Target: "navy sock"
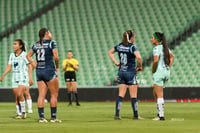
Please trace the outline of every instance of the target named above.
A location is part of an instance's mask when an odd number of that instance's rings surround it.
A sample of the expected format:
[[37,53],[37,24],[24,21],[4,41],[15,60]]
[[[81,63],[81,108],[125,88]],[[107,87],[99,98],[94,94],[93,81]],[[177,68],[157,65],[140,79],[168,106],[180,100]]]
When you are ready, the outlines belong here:
[[43,118],[44,118],[44,108],[38,108],[38,112],[40,119]]
[[138,105],[137,98],[131,98],[131,102],[134,115],[134,117],[138,117]]
[[71,104],[72,102],[72,92],[68,92],[69,103]]
[[51,107],[51,119],[56,119],[56,117],[57,107]]
[[79,93],[75,92],[74,93],[76,100],[77,105],[79,103],[78,100],[78,94]]
[[123,98],[119,96],[118,97],[116,100],[116,106],[115,111],[116,109],[115,116],[119,116],[121,106]]

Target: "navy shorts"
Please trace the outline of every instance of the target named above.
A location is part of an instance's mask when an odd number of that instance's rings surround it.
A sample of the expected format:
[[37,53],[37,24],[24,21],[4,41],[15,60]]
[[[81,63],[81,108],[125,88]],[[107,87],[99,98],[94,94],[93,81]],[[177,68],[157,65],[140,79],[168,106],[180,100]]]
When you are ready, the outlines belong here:
[[137,82],[137,77],[136,72],[127,72],[119,71],[118,74],[118,84],[134,85],[135,85],[139,84]]
[[42,81],[47,82],[51,80],[52,79],[56,78],[57,77],[57,73],[56,73],[55,69],[37,69],[36,71],[37,81]]

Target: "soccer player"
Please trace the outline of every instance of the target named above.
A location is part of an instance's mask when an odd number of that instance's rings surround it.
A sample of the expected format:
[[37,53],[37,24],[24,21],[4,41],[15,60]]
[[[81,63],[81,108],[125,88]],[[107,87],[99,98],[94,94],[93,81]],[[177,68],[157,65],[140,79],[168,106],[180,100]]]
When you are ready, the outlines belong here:
[[77,60],[73,58],[73,55],[72,50],[68,50],[67,55],[67,59],[63,60],[62,67],[63,71],[65,71],[64,77],[65,79],[66,85],[68,89],[68,92],[69,104],[67,105],[71,106],[72,104],[72,97],[74,93],[76,100],[76,105],[79,106],[80,106],[78,99],[77,86],[76,78],[76,74],[75,71],[78,71],[78,65],[79,65]]
[[22,39],[18,39],[16,40],[15,40],[13,45],[13,49],[15,52],[10,54],[9,61],[7,66],[5,70],[0,79],[1,83],[2,82],[5,75],[10,71],[12,72],[12,84],[13,92],[15,96],[16,100],[16,111],[17,115],[16,118],[19,119],[23,118],[24,120],[26,117],[26,112],[25,103],[24,92],[27,99],[28,107],[28,112],[31,113],[32,113],[32,102],[31,97],[29,91],[29,85],[31,85],[33,84],[32,75],[32,69],[30,64],[26,58],[25,45],[25,44]]
[[[140,117],[139,118],[138,111],[137,90],[138,85],[137,81],[137,77],[136,75],[137,71],[140,72],[142,71],[142,60],[139,52],[137,48],[133,43],[135,39],[135,34],[133,31],[129,30],[123,33],[123,35],[122,42],[113,48],[109,50],[108,54],[110,58],[114,63],[115,65],[119,67],[118,74],[119,94],[117,99],[116,100],[115,116],[114,117],[115,120],[121,120],[120,114],[120,110],[122,102],[123,99],[126,93],[127,87],[128,86],[131,99],[131,101],[134,117],[133,115],[133,119],[144,119]],[[116,52],[118,52],[120,63],[117,62],[114,56],[115,51]],[[137,65],[139,66],[136,66],[136,62],[135,59],[137,59]]]
[[[40,123],[44,123],[49,122],[45,119],[44,114],[44,102],[47,91],[47,87],[49,88],[50,92],[50,98],[51,120],[49,121],[55,123],[55,122],[59,123],[62,121],[56,118],[57,108],[57,99],[59,88],[58,74],[59,68],[59,60],[57,46],[56,42],[52,39],[52,35],[50,31],[46,28],[42,28],[39,32],[39,41],[35,42],[32,47],[32,49],[28,52],[26,57],[33,66],[34,67],[36,67],[36,72],[38,88],[39,93],[38,100],[38,107],[39,121]],[[37,64],[32,58],[32,57],[35,52],[36,56]]]
[[153,49],[153,64],[152,68],[153,78],[153,92],[154,96],[157,101],[157,109],[158,113],[157,117],[152,120],[165,120],[164,115],[164,103],[163,92],[163,88],[166,82],[169,80],[170,76],[170,68],[173,62],[174,58],[174,56],[170,50],[169,50],[165,35],[163,34],[165,33],[155,32],[152,36],[151,41],[154,46],[155,44],[155,47]]

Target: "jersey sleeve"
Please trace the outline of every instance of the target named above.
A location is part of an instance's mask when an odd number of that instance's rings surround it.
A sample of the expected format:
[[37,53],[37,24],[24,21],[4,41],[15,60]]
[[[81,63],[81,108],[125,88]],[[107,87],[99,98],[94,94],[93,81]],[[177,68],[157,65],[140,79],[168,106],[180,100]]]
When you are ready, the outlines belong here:
[[153,50],[153,56],[159,56],[159,52],[158,47],[154,47]]
[[33,44],[32,49],[31,48],[32,52],[36,53],[37,49],[35,44]]
[[73,64],[78,65],[79,65],[78,59],[77,61],[75,58],[75,63]]
[[137,49],[136,45],[132,45],[130,49],[130,50],[132,54],[137,51],[138,51],[138,47]]
[[62,63],[63,68],[66,64],[66,59],[64,59]]
[[118,46],[120,45],[116,45],[115,47],[114,45],[114,51],[117,52],[118,52]]
[[52,50],[57,49],[57,44],[55,40],[52,40],[50,44],[50,47]]
[[12,54],[10,54],[8,64],[12,64]]
[[24,54],[24,58],[23,56],[25,64],[29,64],[29,62],[26,57],[26,54]]

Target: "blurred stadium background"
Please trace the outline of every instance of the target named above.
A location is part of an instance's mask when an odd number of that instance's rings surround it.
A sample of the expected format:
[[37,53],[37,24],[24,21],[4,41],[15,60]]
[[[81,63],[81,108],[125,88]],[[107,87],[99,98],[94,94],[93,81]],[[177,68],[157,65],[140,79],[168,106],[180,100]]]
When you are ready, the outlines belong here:
[[[151,66],[152,56],[152,45],[150,41],[151,36],[156,30],[165,33],[171,49],[175,56],[174,64],[171,69],[171,78],[166,87],[172,88],[169,93],[170,96],[175,90],[177,94],[183,95],[179,92],[191,93],[189,88],[193,89],[192,98],[199,98],[200,86],[200,35],[200,1],[198,0],[111,0],[0,0],[0,49],[0,75],[4,72],[8,62],[9,54],[13,51],[12,46],[14,40],[20,38],[26,41],[28,51],[31,47],[33,42],[38,40],[38,32],[41,27],[46,27],[53,33],[53,39],[57,40],[60,60],[60,88],[65,88],[65,84],[61,67],[62,62],[66,57],[66,53],[69,49],[73,50],[75,59],[78,59],[80,68],[77,74],[78,89],[84,88],[85,93],[89,93],[86,88],[100,88],[104,90],[110,90],[107,88],[116,88],[117,66],[116,68],[107,55],[108,50],[121,41],[123,32],[130,29],[136,32],[136,44],[142,56],[143,60],[144,71],[140,74],[138,74],[138,78],[141,88],[149,88],[152,84]],[[8,74],[0,85],[1,88],[7,89],[11,89],[11,74]],[[33,89],[37,88],[35,74],[33,74],[34,82]],[[152,93],[144,94],[142,95],[152,95]],[[189,90],[184,90],[184,88]]]

